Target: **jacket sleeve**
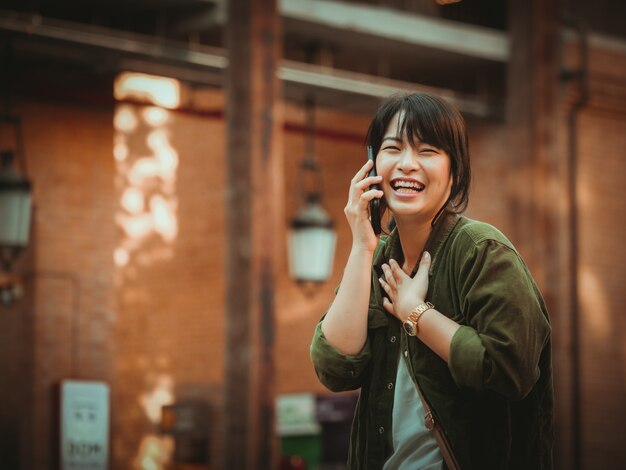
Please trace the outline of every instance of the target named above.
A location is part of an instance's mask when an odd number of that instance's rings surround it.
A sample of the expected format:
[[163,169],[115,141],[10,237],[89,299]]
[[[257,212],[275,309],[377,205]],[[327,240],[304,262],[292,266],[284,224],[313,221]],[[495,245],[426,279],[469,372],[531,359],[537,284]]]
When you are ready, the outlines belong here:
[[335,347],[328,343],[322,331],[320,321],[316,328],[310,349],[310,355],[314,365],[316,373],[322,384],[332,391],[336,392],[341,391],[354,390],[361,387],[364,372],[370,360],[371,356],[370,340],[368,338],[362,351],[357,355],[346,355],[342,353]]
[[539,377],[539,360],[550,334],[550,326],[541,297],[530,274],[520,256],[511,246],[496,240],[487,239],[478,243],[467,243],[457,274],[458,296],[464,319],[463,324],[452,338],[449,367],[453,378],[458,386],[471,388],[478,391],[491,390],[511,400],[521,400],[529,393]]

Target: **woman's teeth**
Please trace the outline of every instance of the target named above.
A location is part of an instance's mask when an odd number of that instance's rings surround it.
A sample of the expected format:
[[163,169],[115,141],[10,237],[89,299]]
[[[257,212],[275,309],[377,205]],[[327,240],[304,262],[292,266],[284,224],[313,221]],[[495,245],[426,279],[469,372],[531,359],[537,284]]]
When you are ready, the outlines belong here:
[[420,192],[424,190],[424,185],[420,183],[416,182],[404,181],[397,181],[392,184],[394,191],[401,193],[411,193]]

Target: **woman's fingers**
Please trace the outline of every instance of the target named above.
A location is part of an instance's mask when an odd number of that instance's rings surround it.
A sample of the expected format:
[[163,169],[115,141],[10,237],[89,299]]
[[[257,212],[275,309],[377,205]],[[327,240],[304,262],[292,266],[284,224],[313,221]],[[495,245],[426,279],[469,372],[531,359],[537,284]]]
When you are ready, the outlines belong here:
[[418,267],[418,270],[414,278],[415,283],[422,300],[425,298],[428,289],[429,277],[429,272],[431,264],[431,256],[426,250],[423,254]]
[[395,303],[396,293],[382,277],[379,280],[379,281],[383,289],[389,297],[383,297],[383,306],[387,311],[397,317],[395,310]]
[[360,210],[365,209],[366,203],[372,199],[378,197],[382,197],[382,191],[373,189],[369,189],[373,184],[378,184],[382,181],[382,177],[376,176],[370,177],[368,174],[373,164],[371,161],[367,161],[355,175],[351,181],[348,200],[348,207],[352,204],[359,206]]
[[383,192],[379,190],[372,190],[361,193],[361,194],[356,201],[350,200],[344,209],[345,214],[351,214],[355,215],[359,213],[363,213],[367,217],[367,206],[372,199],[377,198],[382,198]]
[[397,283],[392,270],[388,264],[383,264],[382,267],[384,275],[384,279],[386,283],[394,293],[397,289]]
[[363,192],[360,198],[360,203],[369,203],[372,199],[377,198],[381,198],[383,195],[383,191],[379,190],[373,190],[375,189]]
[[390,286],[389,285],[382,276],[379,279],[379,282],[384,291],[393,299],[394,293]]
[[380,183],[381,178],[367,176],[373,166],[373,162],[367,161],[354,176],[351,181],[348,196],[348,200],[344,210],[347,219],[353,235],[353,244],[365,246],[369,250],[374,250],[378,241],[378,239],[369,222],[369,215],[368,204],[375,198],[383,198],[383,192],[379,190],[369,188],[374,184]]
[[363,206],[367,202],[368,202],[374,198],[378,198],[382,197],[383,193],[380,189],[369,189],[373,184],[377,184],[383,181],[381,177],[375,176],[377,177],[367,177],[351,185],[351,199]]
[[401,267],[394,259],[390,259],[389,264],[392,273],[397,283],[400,283],[406,279],[404,278],[409,278],[409,276],[403,271]]
[[383,181],[381,176],[374,176],[370,177],[368,176],[358,182],[354,184],[354,187],[361,190],[366,190],[371,186],[375,184],[379,184]]

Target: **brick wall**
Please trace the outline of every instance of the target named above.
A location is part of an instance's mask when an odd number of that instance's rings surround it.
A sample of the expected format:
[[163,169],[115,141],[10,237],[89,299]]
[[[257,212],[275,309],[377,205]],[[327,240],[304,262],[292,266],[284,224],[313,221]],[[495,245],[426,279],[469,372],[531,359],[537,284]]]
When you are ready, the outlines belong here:
[[23,276],[26,296],[15,308],[2,310],[2,360],[9,364],[6,390],[2,392],[7,401],[0,399],[9,415],[7,422],[13,421],[20,431],[8,430],[11,441],[20,438],[14,447],[7,449],[10,461],[19,453],[22,468],[49,468],[54,456],[51,437],[54,419],[53,386],[64,378],[76,377],[113,381],[111,358],[115,346],[112,331],[116,313],[113,280],[112,250],[116,235],[111,222],[113,203],[110,149],[112,134],[110,109],[39,101],[21,100],[17,111],[22,117],[29,176],[33,182],[35,208],[30,246],[15,268]]

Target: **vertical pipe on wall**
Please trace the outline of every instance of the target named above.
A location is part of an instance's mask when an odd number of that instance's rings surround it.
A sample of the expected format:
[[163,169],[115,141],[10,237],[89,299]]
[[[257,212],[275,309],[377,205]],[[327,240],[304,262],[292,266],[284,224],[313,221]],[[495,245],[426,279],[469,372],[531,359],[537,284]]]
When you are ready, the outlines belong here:
[[578,117],[580,112],[586,105],[589,99],[588,68],[588,36],[586,28],[582,21],[570,17],[565,20],[566,25],[575,28],[579,36],[579,69],[575,71],[567,71],[562,74],[563,80],[576,80],[579,84],[579,95],[569,111],[567,121],[568,143],[568,203],[570,242],[569,250],[570,268],[569,278],[570,282],[569,290],[571,298],[570,302],[571,308],[570,328],[571,342],[570,348],[571,360],[571,391],[572,397],[571,408],[573,464],[572,470],[580,470],[582,461],[582,436],[581,402],[580,393],[582,384],[580,366],[580,320],[579,297],[579,257],[577,188],[578,170]]

